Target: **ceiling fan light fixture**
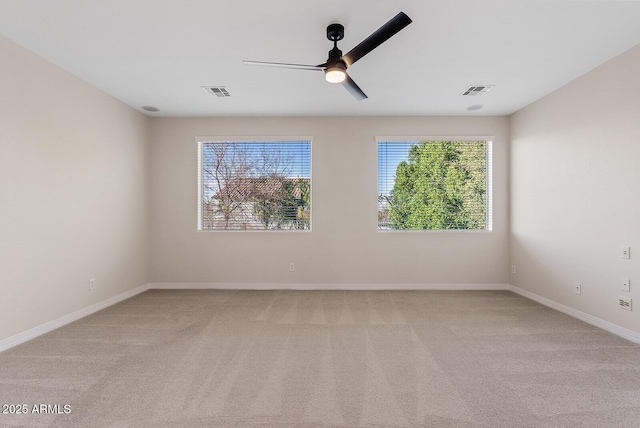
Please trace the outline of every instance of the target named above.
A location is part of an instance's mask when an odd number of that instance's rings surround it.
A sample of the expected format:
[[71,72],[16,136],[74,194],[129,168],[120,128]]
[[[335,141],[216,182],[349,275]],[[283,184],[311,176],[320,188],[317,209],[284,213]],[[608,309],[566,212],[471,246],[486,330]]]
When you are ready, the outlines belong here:
[[346,78],[346,73],[345,68],[338,65],[334,65],[329,67],[325,71],[325,78],[327,82],[334,83],[339,83],[343,82]]

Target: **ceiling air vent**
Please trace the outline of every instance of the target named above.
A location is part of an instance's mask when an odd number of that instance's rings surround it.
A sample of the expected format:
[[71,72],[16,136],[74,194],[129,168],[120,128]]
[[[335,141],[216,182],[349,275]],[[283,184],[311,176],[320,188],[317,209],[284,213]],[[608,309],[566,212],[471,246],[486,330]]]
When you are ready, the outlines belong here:
[[224,86],[220,86],[210,87],[202,86],[203,90],[209,94],[218,97],[222,98],[226,98],[231,96],[226,87]]
[[472,85],[474,86],[470,86],[462,93],[460,94],[463,96],[478,96],[482,95],[486,93],[496,85]]

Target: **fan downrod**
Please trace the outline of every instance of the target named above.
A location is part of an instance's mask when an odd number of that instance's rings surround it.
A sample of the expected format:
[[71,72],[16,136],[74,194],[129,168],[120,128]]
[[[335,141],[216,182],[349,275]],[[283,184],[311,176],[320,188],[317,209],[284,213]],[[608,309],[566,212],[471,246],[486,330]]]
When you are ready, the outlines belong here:
[[344,35],[344,26],[336,23],[337,24],[332,24],[327,27],[327,38],[331,41],[336,42],[343,39]]

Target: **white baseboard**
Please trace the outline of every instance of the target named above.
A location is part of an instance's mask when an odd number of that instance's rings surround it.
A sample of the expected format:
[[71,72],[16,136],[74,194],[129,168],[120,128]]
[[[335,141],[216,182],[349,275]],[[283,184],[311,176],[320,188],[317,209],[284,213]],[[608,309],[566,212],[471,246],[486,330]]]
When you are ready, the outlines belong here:
[[97,303],[41,325],[25,331],[0,341],[0,352],[13,347],[44,334],[101,310],[139,294],[149,289],[149,283]]
[[640,344],[640,333],[635,332],[591,315],[577,310],[536,294],[515,286],[509,284],[508,289],[524,297],[528,298],[541,304],[571,316],[592,325],[631,341]]
[[279,289],[286,290],[509,290],[509,284],[379,284],[359,283],[361,284],[335,283],[149,283],[149,289],[226,289],[249,290],[275,290]]

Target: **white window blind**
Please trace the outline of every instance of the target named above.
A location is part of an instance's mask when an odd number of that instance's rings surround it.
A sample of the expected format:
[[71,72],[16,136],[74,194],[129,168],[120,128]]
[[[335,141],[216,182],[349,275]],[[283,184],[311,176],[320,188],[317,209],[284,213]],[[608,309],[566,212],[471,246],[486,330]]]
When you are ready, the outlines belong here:
[[199,162],[200,166],[199,185],[199,230],[293,230],[302,231],[311,229],[311,142],[306,140],[299,141],[204,141],[199,143]]
[[478,140],[470,141],[449,140],[423,141],[378,141],[378,230],[491,230],[491,141]]

